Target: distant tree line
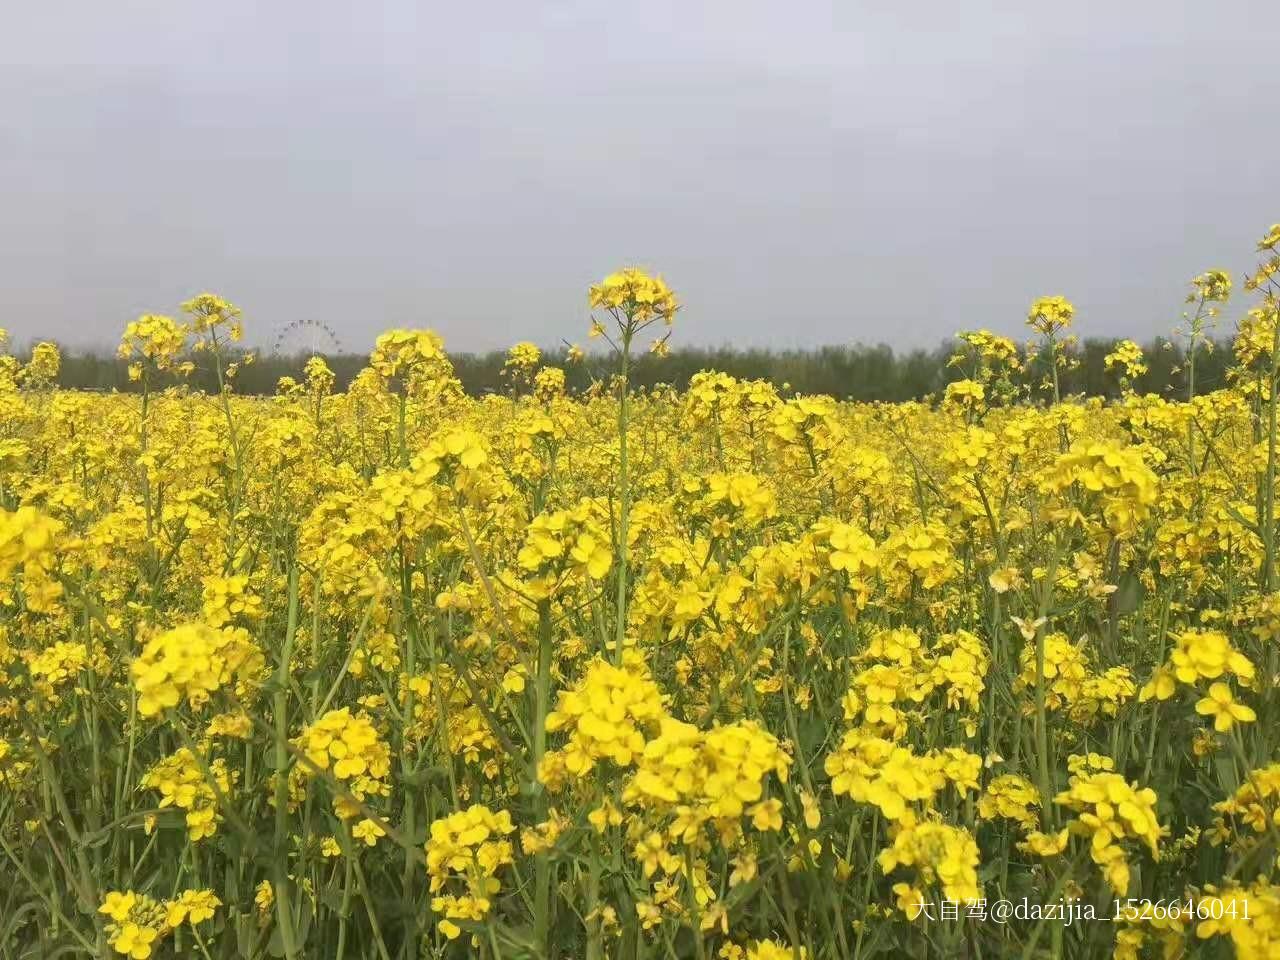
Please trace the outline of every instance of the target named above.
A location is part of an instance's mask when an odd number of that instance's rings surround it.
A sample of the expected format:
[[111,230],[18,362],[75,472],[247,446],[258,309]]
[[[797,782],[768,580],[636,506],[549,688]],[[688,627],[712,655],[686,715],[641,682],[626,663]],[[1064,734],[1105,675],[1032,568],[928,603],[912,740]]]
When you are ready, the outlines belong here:
[[[683,388],[699,370],[716,370],[744,379],[764,379],[797,393],[822,394],[858,401],[901,401],[932,396],[966,373],[946,363],[956,348],[952,341],[933,348],[896,351],[887,345],[837,345],[801,350],[675,347],[665,359],[644,354],[633,367],[633,383],[642,389],[665,383]],[[59,385],[69,388],[129,391],[139,388],[128,380],[126,365],[109,354],[63,348]],[[1119,394],[1118,377],[1103,364],[1116,340],[1086,339],[1071,350],[1079,364],[1062,374],[1063,393],[1109,396]],[[1148,370],[1134,381],[1136,391],[1174,397],[1186,395],[1186,358],[1181,346],[1161,338],[1144,346]],[[237,394],[274,394],[281,376],[299,378],[307,354],[288,356],[266,354],[240,365],[233,384]],[[449,354],[457,374],[467,393],[477,396],[509,389],[503,373],[505,351]],[[568,389],[576,392],[609,375],[611,364],[608,356],[589,354],[580,364],[567,363],[564,348],[544,352],[543,363],[565,368]],[[1196,363],[1197,394],[1223,386],[1232,360],[1230,344],[1222,341],[1198,352]],[[364,354],[324,354],[341,391],[367,362]],[[198,368],[187,380],[193,388],[216,392],[216,379],[206,357],[197,356]]]

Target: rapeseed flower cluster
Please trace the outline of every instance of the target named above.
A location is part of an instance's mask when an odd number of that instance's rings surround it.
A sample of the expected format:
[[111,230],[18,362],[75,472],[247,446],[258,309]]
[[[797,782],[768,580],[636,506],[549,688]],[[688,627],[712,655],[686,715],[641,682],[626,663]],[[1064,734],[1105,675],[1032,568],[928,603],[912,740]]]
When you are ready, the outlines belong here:
[[200,622],[187,624],[159,633],[146,643],[129,669],[138,695],[138,711],[145,717],[152,717],[186,700],[192,709],[199,710],[220,687],[233,682],[245,683],[258,679],[264,663],[262,652],[253,644],[245,631],[233,629],[221,630]]
[[352,714],[348,707],[328,711],[304,729],[294,742],[314,767],[321,771],[328,771],[349,790],[350,796],[340,795],[334,798],[335,809],[343,819],[351,819],[360,812],[359,802],[369,797],[386,795],[389,788],[385,781],[390,772],[390,751],[367,716]]
[[[477,803],[467,809],[432,822],[426,852],[433,911],[444,916],[439,928],[450,940],[459,937],[461,929],[454,920],[482,922],[492,907],[492,899],[500,890],[499,870],[513,862],[513,847],[507,837],[515,829],[506,810],[496,813]],[[466,892],[458,894],[440,892],[460,887]]]
[[750,721],[714,728],[704,733],[692,725],[663,716],[659,735],[646,742],[633,777],[628,781],[622,795],[623,803],[639,806],[681,806],[682,837],[693,840],[700,819],[710,819],[726,830],[733,830],[736,824],[723,823],[747,816],[752,817],[758,829],[778,829],[781,823],[775,815],[781,804],[764,799],[766,774],[772,773],[784,784],[792,761],[773,736]]
[[107,919],[106,929],[107,941],[114,953],[136,960],[146,960],[154,954],[164,939],[185,924],[195,926],[213,918],[222,902],[212,890],[187,890],[171,900],[157,901],[145,895],[126,890],[107,892],[96,912]]
[[1104,871],[1107,881],[1116,895],[1122,897],[1128,893],[1130,869],[1121,840],[1136,839],[1145,843],[1153,855],[1157,855],[1162,829],[1155,815],[1156,794],[1152,789],[1134,787],[1120,775],[1112,772],[1081,772],[1071,777],[1069,788],[1055,796],[1054,802],[1077,813],[1069,825],[1071,833],[1088,837],[1090,856]]
[[24,603],[36,612],[51,612],[64,589],[54,575],[56,563],[54,548],[66,528],[59,520],[42,514],[31,506],[21,506],[17,510],[0,512],[0,580],[6,585],[0,589],[0,602],[10,605],[15,601],[12,586],[15,572],[22,572],[20,595]]
[[940,898],[961,903],[970,903],[981,899],[981,888],[978,878],[979,853],[976,841],[966,829],[933,821],[923,821],[898,826],[895,830],[892,844],[879,854],[877,862],[882,872],[889,874],[900,868],[914,868],[915,884],[897,883],[893,888],[899,906],[911,919],[915,919],[926,900],[922,888],[936,885]]
[[117,350],[118,357],[129,362],[129,379],[140,380],[148,370],[163,372],[180,365],[180,358],[187,344],[187,330],[172,318],[164,315],[146,314],[127,324]]
[[547,714],[545,721],[547,732],[567,731],[568,737],[563,747],[546,755],[539,777],[553,789],[563,786],[568,779],[581,777],[591,772],[597,763],[607,761],[621,768],[632,767],[644,751],[648,738],[656,734],[665,714],[662,695],[646,669],[635,661],[620,667],[598,658],[588,665],[581,682],[573,689],[561,692],[555,709]]
[[187,830],[192,843],[213,837],[222,818],[219,809],[219,798],[229,796],[240,773],[228,768],[225,759],[217,758],[210,761],[197,755],[193,750],[183,747],[171,755],[162,759],[149,769],[140,780],[140,787],[156,791],[160,796],[159,806],[162,810],[172,806],[184,811]]

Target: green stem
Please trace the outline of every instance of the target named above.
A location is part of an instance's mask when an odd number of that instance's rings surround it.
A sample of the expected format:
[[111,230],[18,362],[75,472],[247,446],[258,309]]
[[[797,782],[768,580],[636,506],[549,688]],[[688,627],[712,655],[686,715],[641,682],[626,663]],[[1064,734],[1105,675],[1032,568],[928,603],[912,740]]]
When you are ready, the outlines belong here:
[[273,710],[275,749],[275,827],[274,840],[276,909],[286,960],[301,956],[294,927],[289,883],[287,843],[288,835],[288,784],[290,763],[288,749],[287,696],[289,676],[289,666],[298,617],[298,569],[293,565],[288,574],[288,615],[285,639],[276,673],[273,697]]
[[616,612],[614,661],[621,665],[627,618],[628,550],[630,495],[628,446],[630,350],[633,331],[630,321],[624,328],[621,339],[621,376],[618,418],[619,448],[618,496],[619,502],[617,560]]
[[[550,675],[553,645],[550,604],[549,600],[540,600],[538,607],[538,658],[534,692],[533,744],[534,756],[531,785],[535,798],[535,816],[538,823],[544,822],[548,814],[548,793],[537,777],[546,749],[546,717],[550,710]],[[548,941],[552,878],[551,864],[548,851],[542,850],[535,855],[534,926],[534,943],[549,956],[551,945]]]

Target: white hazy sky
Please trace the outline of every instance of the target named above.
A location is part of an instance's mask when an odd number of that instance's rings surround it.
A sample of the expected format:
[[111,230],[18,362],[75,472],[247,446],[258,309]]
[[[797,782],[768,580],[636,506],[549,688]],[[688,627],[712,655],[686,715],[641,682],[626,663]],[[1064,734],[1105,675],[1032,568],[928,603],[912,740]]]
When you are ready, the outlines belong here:
[[808,2],[408,2],[114,0],[110,3],[0,0],[0,316],[18,341],[52,337],[74,345],[113,344],[125,322],[142,312],[175,312],[181,299],[210,288],[243,306],[250,341],[269,346],[278,327],[298,318],[328,322],[349,348],[364,351],[381,328],[430,325],[456,350],[584,338],[586,285],[619,265],[637,263],[663,272],[685,301],[675,343],[799,346],[854,341],[931,346],[960,328],[986,326],[1019,336],[1026,305],[1037,295],[1062,292],[1076,301],[1081,333],[1149,337],[1177,322],[1185,279],[1206,268],[1249,268],[1254,242],[1280,214],[1275,10],[1260,2]]

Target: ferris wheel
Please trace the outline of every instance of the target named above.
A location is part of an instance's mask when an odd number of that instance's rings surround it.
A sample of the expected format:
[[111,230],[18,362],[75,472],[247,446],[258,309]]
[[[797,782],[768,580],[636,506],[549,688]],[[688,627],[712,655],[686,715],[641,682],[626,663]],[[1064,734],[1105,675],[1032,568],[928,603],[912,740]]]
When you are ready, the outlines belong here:
[[339,354],[344,352],[343,344],[332,327],[321,321],[310,319],[298,319],[277,325],[272,351],[276,356],[295,356],[301,354]]

